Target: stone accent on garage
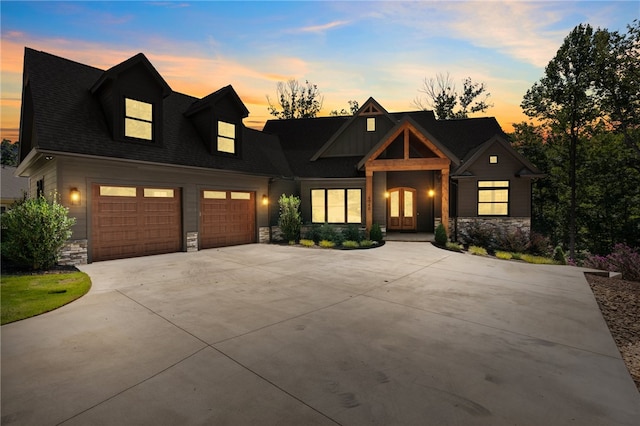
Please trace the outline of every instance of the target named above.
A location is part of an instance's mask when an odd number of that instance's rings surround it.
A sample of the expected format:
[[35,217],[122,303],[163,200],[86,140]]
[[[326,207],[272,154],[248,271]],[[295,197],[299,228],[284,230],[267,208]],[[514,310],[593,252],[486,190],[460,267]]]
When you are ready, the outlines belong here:
[[259,227],[259,231],[258,242],[261,243],[268,243],[271,241],[270,234],[270,227]]
[[186,240],[187,252],[193,252],[198,251],[198,232],[187,232],[186,236]]
[[76,265],[87,264],[88,260],[88,239],[82,239],[80,240],[68,240],[63,247],[60,252],[58,260],[58,264],[63,265]]

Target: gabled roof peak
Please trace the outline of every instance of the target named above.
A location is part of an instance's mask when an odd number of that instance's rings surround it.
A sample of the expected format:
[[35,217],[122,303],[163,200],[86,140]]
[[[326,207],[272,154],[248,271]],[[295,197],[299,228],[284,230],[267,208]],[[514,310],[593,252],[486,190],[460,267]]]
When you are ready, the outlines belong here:
[[95,93],[108,81],[117,79],[119,75],[125,71],[134,67],[142,65],[162,89],[162,96],[166,97],[173,92],[170,87],[151,63],[143,53],[138,53],[130,58],[114,66],[106,71],[104,71],[102,75],[91,88],[91,93]]
[[388,115],[388,112],[371,96],[359,109],[353,116],[362,116],[383,115]]
[[242,117],[244,118],[248,116],[249,112],[237,93],[231,85],[227,85],[215,91],[201,99],[195,101],[184,114],[188,117],[204,109],[212,107],[225,97],[230,97],[232,100],[238,107]]

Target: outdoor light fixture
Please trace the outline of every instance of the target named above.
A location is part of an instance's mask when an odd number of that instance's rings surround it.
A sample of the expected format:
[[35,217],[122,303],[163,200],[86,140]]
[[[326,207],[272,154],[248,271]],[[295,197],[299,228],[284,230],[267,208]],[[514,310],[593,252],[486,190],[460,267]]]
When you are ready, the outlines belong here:
[[435,191],[433,189],[429,189],[428,192],[428,196],[430,197],[434,197],[435,195]]
[[80,191],[76,188],[75,187],[70,190],[70,200],[72,205],[79,205],[80,203]]
[[389,198],[390,195],[388,191],[384,193],[385,198]]
[[266,206],[270,203],[269,202],[268,196],[263,194],[262,199],[262,203],[265,207]]

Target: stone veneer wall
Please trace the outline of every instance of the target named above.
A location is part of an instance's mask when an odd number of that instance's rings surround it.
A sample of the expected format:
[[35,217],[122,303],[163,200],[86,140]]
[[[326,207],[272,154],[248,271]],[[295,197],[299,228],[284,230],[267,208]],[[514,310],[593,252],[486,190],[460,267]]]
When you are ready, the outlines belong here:
[[268,243],[271,241],[270,234],[270,227],[259,227],[259,235],[258,242],[261,243]]
[[198,251],[198,232],[187,232],[186,239],[187,252],[193,252]]
[[[505,231],[512,232],[519,229],[526,233],[529,233],[531,229],[531,221],[530,217],[489,217],[485,218],[475,217],[457,217],[457,233],[459,237],[468,224],[478,221],[485,223],[489,223]],[[450,219],[449,224],[449,233],[453,236],[455,229],[455,219]],[[436,219],[438,224],[439,219]]]
[[79,240],[68,240],[60,251],[58,259],[58,264],[63,265],[72,265],[87,264],[88,260],[88,240],[84,239]]

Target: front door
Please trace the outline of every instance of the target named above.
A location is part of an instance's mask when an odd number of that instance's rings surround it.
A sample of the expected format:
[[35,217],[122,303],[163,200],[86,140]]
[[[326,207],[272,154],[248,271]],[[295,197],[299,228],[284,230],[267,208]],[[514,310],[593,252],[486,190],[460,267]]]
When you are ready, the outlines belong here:
[[388,212],[387,229],[393,231],[416,231],[416,225],[417,207],[416,199],[417,189],[404,187],[402,188],[394,188],[389,190],[388,203]]

